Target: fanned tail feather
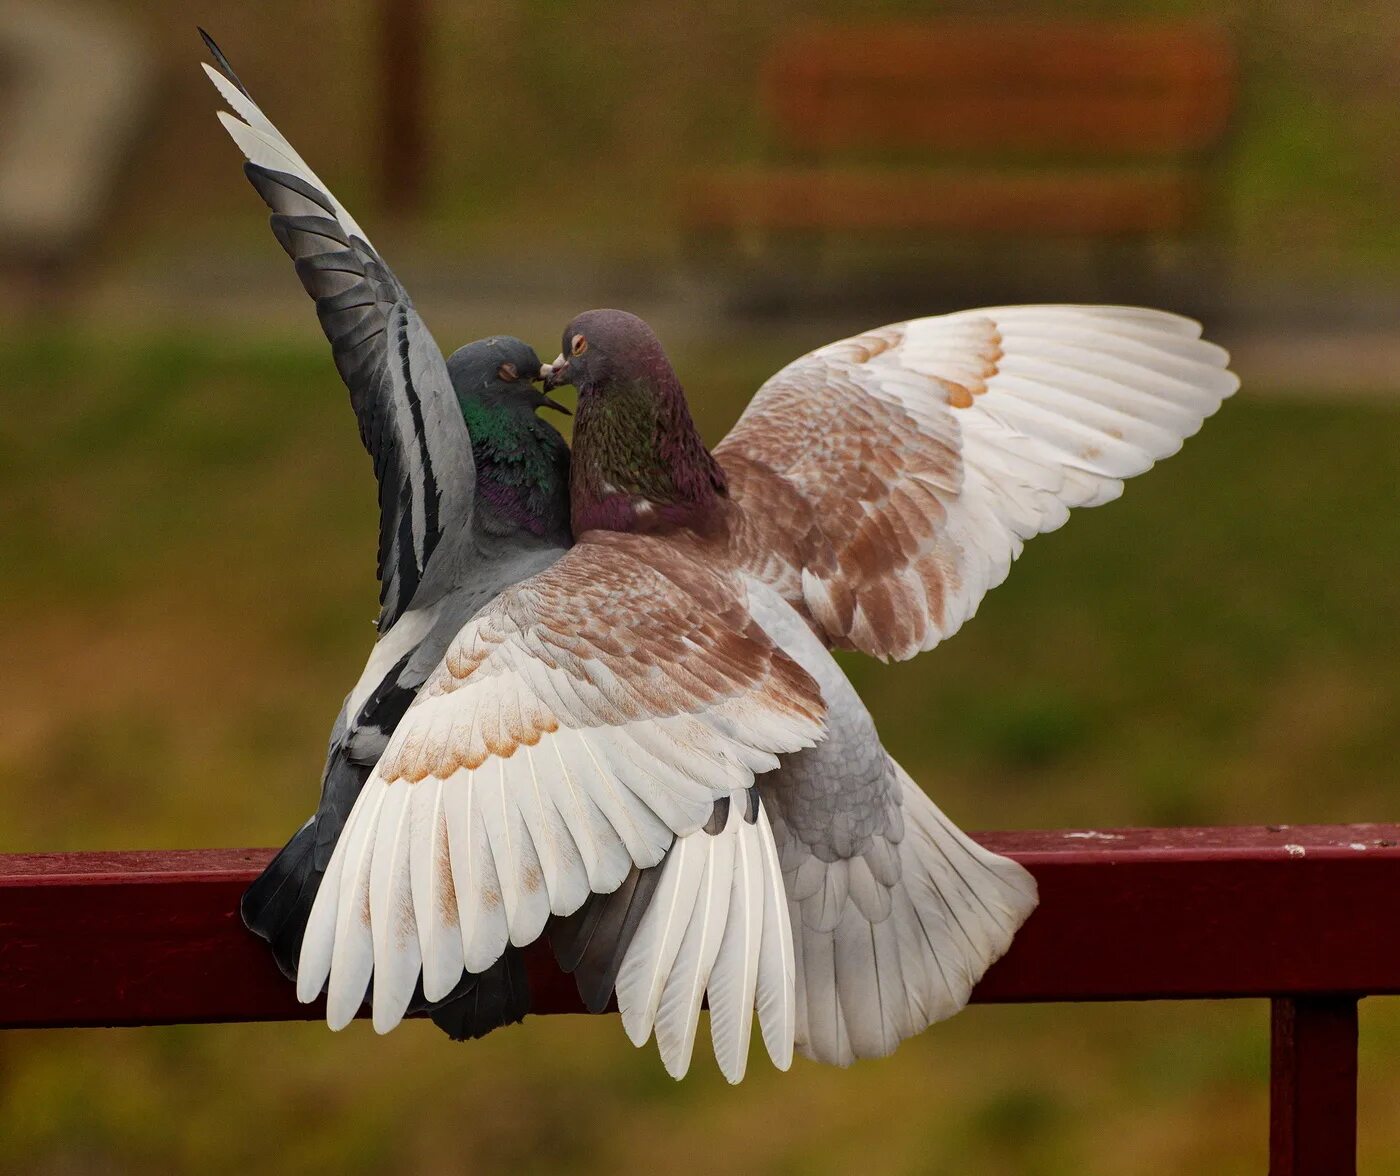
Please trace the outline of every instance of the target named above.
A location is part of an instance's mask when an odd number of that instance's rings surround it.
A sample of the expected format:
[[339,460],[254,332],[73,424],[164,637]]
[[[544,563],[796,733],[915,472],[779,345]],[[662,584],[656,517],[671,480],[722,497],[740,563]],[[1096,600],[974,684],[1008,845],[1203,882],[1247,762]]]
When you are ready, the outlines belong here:
[[689,1069],[702,1000],[709,998],[712,1040],[720,1070],[731,1083],[741,1081],[746,1067],[752,1020],[756,1012],[772,1062],[784,1070],[791,1062],[795,1025],[794,958],[790,924],[772,833],[756,792],[739,790],[717,802],[712,820],[698,832],[678,839],[660,867],[654,895],[625,954],[616,981],[617,1004],[628,1036],[639,1046],[654,1034],[663,1063],[674,1078],[682,1078]]
[[[508,947],[499,960],[483,973],[465,975],[449,998],[428,1008],[432,1021],[453,1040],[462,1041],[480,1038],[495,1029],[522,1021],[531,1008],[531,993],[522,953],[518,948]],[[417,1011],[416,1005],[410,1007],[410,1011]]]
[[803,905],[794,900],[792,912],[799,955],[797,1049],[814,1060],[844,1066],[859,1058],[887,1056],[903,1040],[962,1010],[986,969],[1003,954],[1038,901],[1035,880],[1018,864],[984,849],[955,827],[899,766],[890,762],[902,789],[905,835],[899,844],[900,880],[877,902],[875,889],[852,887],[837,922],[827,930],[803,921]]

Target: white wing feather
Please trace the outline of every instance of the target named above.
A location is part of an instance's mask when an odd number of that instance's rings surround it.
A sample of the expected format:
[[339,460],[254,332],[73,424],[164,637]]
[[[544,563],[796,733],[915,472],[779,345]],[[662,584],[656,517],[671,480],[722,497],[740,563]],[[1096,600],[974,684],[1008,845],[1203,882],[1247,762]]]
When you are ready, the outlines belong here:
[[708,987],[712,1043],[719,1068],[730,1084],[740,1083],[746,1071],[758,980],[759,954],[763,935],[764,897],[761,833],[755,827],[745,827],[736,838],[729,909],[725,920],[724,937],[710,973]]
[[791,1065],[796,1007],[791,929],[772,833],[761,805],[741,791],[730,794],[726,821],[716,833],[702,829],[678,839],[665,860],[657,889],[623,960],[616,987],[618,1005],[628,1037],[639,1047],[654,1033],[664,1066],[678,1080],[689,1070],[703,1000],[708,996],[714,1052],[722,1073],[733,1084],[745,1074],[753,1018],[756,1012],[770,1056],[779,1069]]
[[791,923],[773,837],[766,813],[760,805],[758,813],[763,884],[764,925],[758,965],[756,1004],[761,1032],[771,1060],[779,1070],[788,1070],[792,1060],[795,1030],[795,963]]
[[823,347],[795,361],[768,380],[715,454],[732,469],[733,496],[745,509],[751,572],[765,576],[810,614],[831,644],[904,659],[949,637],[973,614],[984,595],[1004,579],[1027,538],[1063,525],[1071,508],[1104,504],[1122,493],[1122,482],[1175,452],[1238,386],[1223,349],[1200,339],[1200,325],[1168,313],[1117,307],[1033,306],[977,310],[899,323]]
[[262,166],[294,175],[317,188],[332,201],[336,218],[347,232],[370,244],[369,238],[351,215],[251,98],[244,94],[216,69],[202,62],[204,70],[229,106],[239,117],[219,111],[218,118],[249,160]]
[[[353,810],[323,885],[312,908],[300,967],[302,1000],[314,998],[329,975],[329,1020],[344,1025],[357,1011],[373,978],[373,1025],[383,1033],[402,1019],[422,971],[425,997],[441,998],[466,971],[482,972],[499,958],[507,943],[522,947],[539,937],[549,916],[573,914],[592,892],[611,893],[632,868],[656,865],[673,843],[705,825],[717,799],[749,789],[756,774],[776,767],[778,754],[812,744],[821,734],[820,695],[809,676],[759,635],[728,634],[667,579],[614,553],[589,553],[584,543],[546,572],[509,590],[467,624],[401,721]],[[597,652],[581,658],[588,631],[572,613],[579,562],[613,578],[613,594],[633,591],[635,607],[620,609],[617,631],[599,632]],[[692,683],[703,649],[670,677],[645,646],[650,622],[666,640],[684,626],[715,633],[708,695],[696,695]],[[682,850],[674,864],[689,867],[661,973],[668,971],[688,925],[706,858]],[[715,865],[700,961],[718,952],[727,909],[731,856]],[[662,996],[658,988],[643,1002],[648,1033]],[[688,1053],[683,1030],[666,1038],[673,1059]],[[666,1025],[684,1023],[684,1003],[667,1007]],[[642,643],[641,657],[618,651],[628,641]]]

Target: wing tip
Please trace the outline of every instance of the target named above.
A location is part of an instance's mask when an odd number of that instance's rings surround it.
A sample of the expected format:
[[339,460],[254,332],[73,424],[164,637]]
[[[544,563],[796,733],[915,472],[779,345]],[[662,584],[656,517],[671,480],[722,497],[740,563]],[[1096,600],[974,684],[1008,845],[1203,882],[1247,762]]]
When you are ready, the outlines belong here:
[[[251,95],[241,81],[225,55],[210,34],[202,27],[197,25],[196,28],[205,46],[213,58],[218,72],[241,93],[251,101]],[[214,75],[214,68],[205,63],[201,63],[206,71]]]
[[339,1032],[352,1022],[359,1010],[361,1002],[353,1003],[341,996],[332,996],[327,1000],[326,1022],[329,1029],[333,1032]]
[[247,158],[248,150],[241,141],[241,136],[246,132],[251,131],[251,126],[229,111],[219,110],[216,115],[220,123]]
[[309,984],[303,982],[302,976],[308,974],[304,972],[299,972],[296,990],[296,996],[299,1003],[304,1004],[311,1004],[320,996],[324,986],[324,981],[320,987],[313,989]]
[[382,1036],[387,1034],[397,1027],[403,1021],[404,1011],[391,1008],[381,1010],[376,1006],[372,1012],[371,1022],[375,1033]]

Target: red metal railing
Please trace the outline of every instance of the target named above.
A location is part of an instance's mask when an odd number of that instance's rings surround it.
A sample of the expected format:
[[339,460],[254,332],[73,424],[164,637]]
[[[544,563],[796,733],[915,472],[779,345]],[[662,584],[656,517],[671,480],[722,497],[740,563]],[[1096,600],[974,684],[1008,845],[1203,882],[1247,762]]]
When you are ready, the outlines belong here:
[[[979,836],[985,844],[1022,862],[1037,876],[1043,901],[1005,958],[986,975],[973,1000],[1003,1002],[1222,998],[1266,998],[1272,1001],[1271,1173],[1275,1176],[1338,1176],[1355,1171],[1357,1001],[1362,995],[1400,993],[1400,938],[1392,930],[1400,907],[1400,825],[1007,832]],[[321,1016],[320,1007],[299,1005],[260,943],[242,928],[236,912],[238,896],[269,858],[270,850],[0,855],[0,1027],[123,1026],[193,1022],[305,1019]],[[541,1012],[579,1012],[571,984],[540,951],[529,962]]]

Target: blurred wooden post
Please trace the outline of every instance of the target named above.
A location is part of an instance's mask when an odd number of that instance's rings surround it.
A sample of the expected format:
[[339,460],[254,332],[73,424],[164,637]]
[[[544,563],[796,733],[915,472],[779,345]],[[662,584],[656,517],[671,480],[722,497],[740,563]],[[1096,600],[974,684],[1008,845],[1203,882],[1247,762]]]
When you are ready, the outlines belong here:
[[1358,1027],[1356,997],[1351,995],[1323,995],[1300,997],[1276,997],[1272,1002],[1270,1176],[1354,1176],[1356,1169],[1357,1064]]
[[425,45],[427,33],[427,20],[423,0],[379,0],[378,15],[380,50],[380,192],[385,208],[398,213],[416,212],[421,206],[428,163],[424,94]]

